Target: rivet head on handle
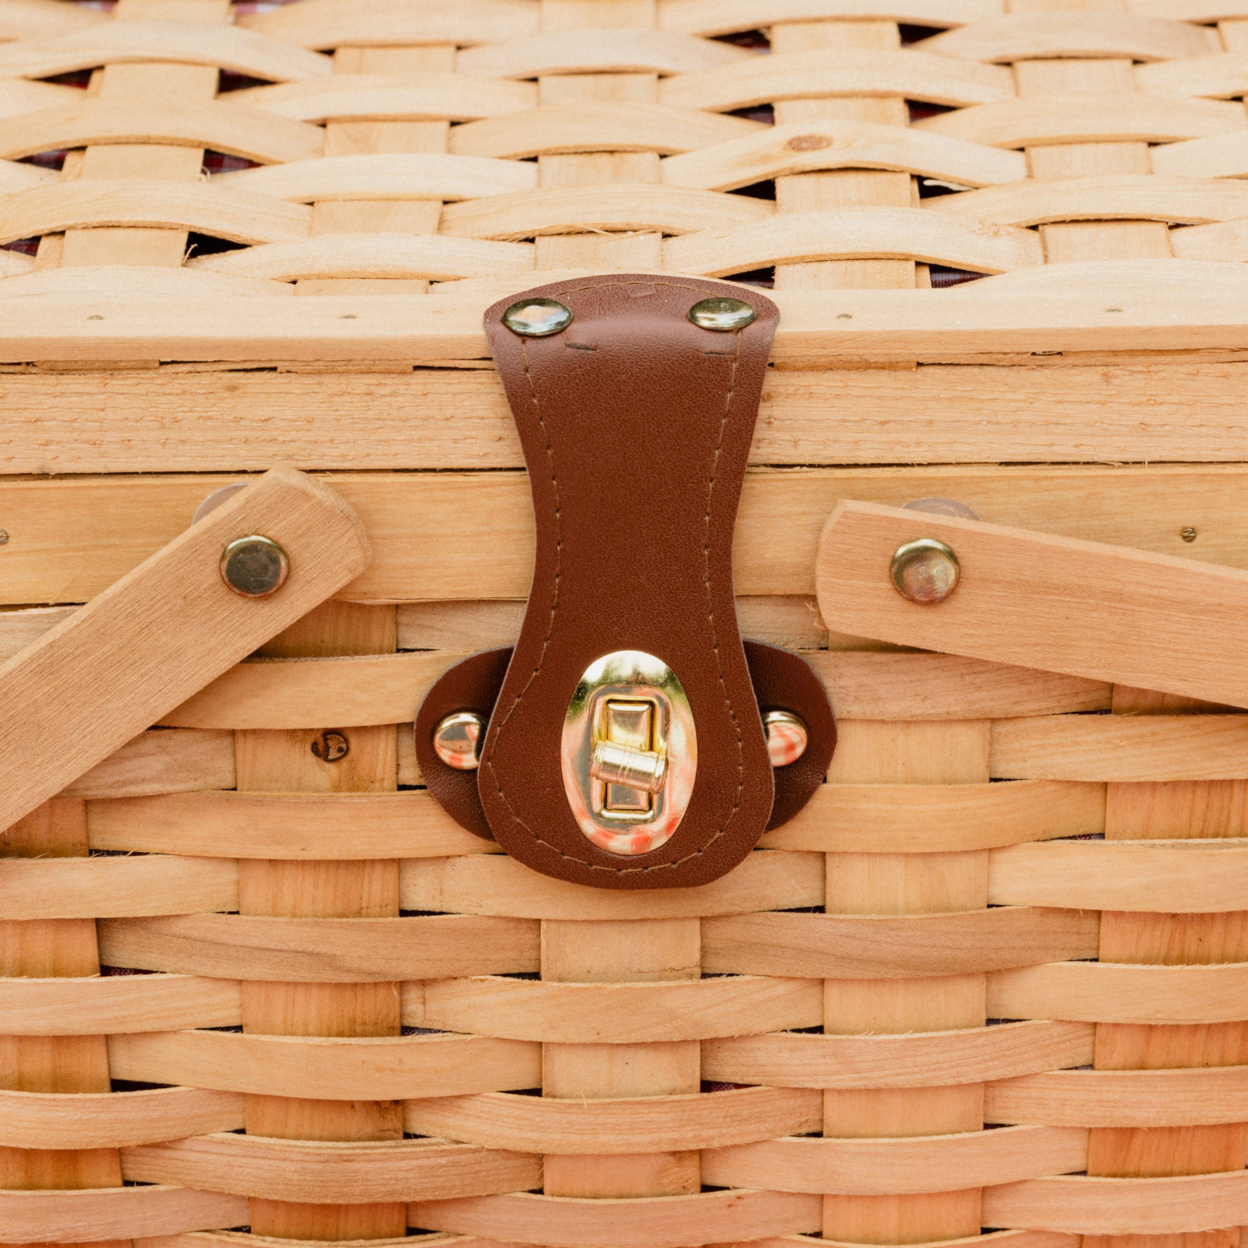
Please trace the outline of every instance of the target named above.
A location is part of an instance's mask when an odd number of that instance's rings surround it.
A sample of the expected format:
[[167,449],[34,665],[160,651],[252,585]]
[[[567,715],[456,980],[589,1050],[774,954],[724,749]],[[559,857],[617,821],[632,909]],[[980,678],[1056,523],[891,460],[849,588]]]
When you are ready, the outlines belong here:
[[434,730],[433,741],[434,750],[440,760],[452,769],[465,771],[478,769],[481,751],[487,725],[484,717],[474,712],[455,712],[443,718]]
[[549,298],[530,298],[513,304],[505,310],[501,318],[504,325],[518,335],[536,337],[550,336],[564,330],[573,320],[573,312],[563,304]]
[[788,766],[802,757],[806,751],[809,741],[809,733],[806,723],[795,713],[783,710],[767,710],[762,716],[769,758],[773,768]]
[[728,297],[710,297],[693,304],[687,318],[694,324],[704,329],[719,332],[729,332],[744,328],[756,319],[757,313],[751,305],[739,299]]
[[890,564],[890,574],[893,585],[902,596],[920,605],[934,605],[947,599],[956,589],[960,574],[960,566],[956,555],[950,547],[937,539],[922,538],[905,543],[896,549]]
[[252,598],[265,597],[279,590],[290,575],[288,556],[279,544],[267,536],[252,534],[234,540],[224,548],[220,561],[221,576],[230,589],[242,596]]

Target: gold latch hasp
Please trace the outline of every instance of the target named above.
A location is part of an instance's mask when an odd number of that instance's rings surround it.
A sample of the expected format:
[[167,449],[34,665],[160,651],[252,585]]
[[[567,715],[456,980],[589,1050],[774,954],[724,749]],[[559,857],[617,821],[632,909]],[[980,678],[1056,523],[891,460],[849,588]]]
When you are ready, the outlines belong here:
[[581,830],[599,848],[621,855],[643,854],[664,844],[676,830],[689,803],[697,768],[696,731],[685,690],[671,668],[653,655],[639,651],[617,651],[599,658],[583,673],[570,702],[562,734],[562,773],[569,804]]

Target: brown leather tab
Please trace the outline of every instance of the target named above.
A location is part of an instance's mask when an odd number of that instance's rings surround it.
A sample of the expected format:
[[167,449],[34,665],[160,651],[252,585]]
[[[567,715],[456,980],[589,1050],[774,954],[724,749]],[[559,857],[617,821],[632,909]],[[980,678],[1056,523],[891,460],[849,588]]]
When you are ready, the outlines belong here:
[[[734,523],[777,311],[773,303],[752,289],[684,277],[612,274],[545,286],[496,303],[486,314],[485,327],[518,429],[529,472],[537,530],[536,568],[525,619],[486,737],[477,779],[482,805],[495,838],[512,856],[549,875],[604,888],[686,887],[714,880],[744,858],[766,826],[774,798],[771,768],[735,616],[731,562]],[[669,840],[646,853],[626,856],[598,848],[578,826],[565,789],[561,766],[562,728],[579,681],[596,659],[615,651],[640,651],[655,656],[674,671],[687,696],[697,732],[697,770],[687,809]],[[502,325],[502,313],[519,298],[553,298],[573,311],[572,324],[549,337],[520,336]],[[717,333],[688,320],[692,305],[715,295],[745,300],[757,317],[742,330]]]
[[[797,714],[808,727],[808,743],[805,753],[795,762],[773,770],[774,799],[766,831],[788,822],[804,807],[824,781],[836,744],[835,720],[824,687],[808,662],[798,654],[747,638],[743,644],[756,699],[763,710],[786,710]],[[474,712],[488,723],[514,649],[509,646],[476,653],[454,665],[435,681],[421,705],[415,721],[415,744],[421,773],[430,792],[459,825],[488,841],[494,839],[482,807],[475,772],[454,769],[440,759],[433,747],[434,730],[445,716],[462,711]]]

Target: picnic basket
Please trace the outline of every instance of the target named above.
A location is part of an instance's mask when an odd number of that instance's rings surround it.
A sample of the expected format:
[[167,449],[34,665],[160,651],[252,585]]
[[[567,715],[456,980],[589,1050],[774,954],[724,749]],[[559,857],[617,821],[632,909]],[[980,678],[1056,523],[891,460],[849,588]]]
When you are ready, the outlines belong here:
[[[123,0],[0,0],[0,803],[11,823],[0,839],[0,1243],[227,1248],[338,1240],[595,1248],[936,1243],[1053,1248],[1239,1248],[1248,1218],[1248,755],[1243,612],[1248,598],[1248,4],[1243,0]],[[534,525],[520,444],[481,325],[486,308],[529,290],[623,273],[646,289],[707,278],[779,309],[732,549],[741,635],[801,654],[826,687],[839,734],[826,784],[731,871],[698,886],[617,891],[550,878],[459,826],[426,789],[411,724],[428,689],[464,655],[515,644],[534,566]],[[217,554],[241,515],[289,530],[291,584],[255,608],[220,587]],[[889,584],[887,551],[910,539],[938,540],[961,557],[963,582],[945,605],[907,603]]]

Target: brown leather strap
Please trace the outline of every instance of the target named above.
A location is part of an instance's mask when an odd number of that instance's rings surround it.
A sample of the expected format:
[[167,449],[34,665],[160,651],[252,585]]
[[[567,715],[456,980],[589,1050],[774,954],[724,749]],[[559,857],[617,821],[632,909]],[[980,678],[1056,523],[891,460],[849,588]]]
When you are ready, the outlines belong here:
[[[756,641],[746,640],[742,643],[759,707],[768,710],[786,710],[797,714],[806,725],[809,736],[807,748],[797,761],[773,770],[774,796],[767,831],[780,826],[797,815],[823,783],[836,745],[836,727],[825,689],[808,662],[798,654]],[[454,665],[433,683],[415,719],[415,745],[421,772],[429,791],[460,826],[487,840],[494,840],[481,803],[475,772],[451,768],[439,758],[433,746],[434,731],[444,717],[458,712],[473,712],[488,724],[514,648],[506,647],[476,653]]]
[[[615,275],[579,279],[524,292],[524,298],[553,298],[572,310],[574,320],[549,338],[520,336],[503,326],[502,315],[521,295],[501,301],[485,314],[486,333],[515,419],[529,471],[537,531],[535,574],[524,623],[492,718],[477,776],[484,812],[496,839],[513,856],[546,874],[605,888],[693,886],[716,878],[742,859],[766,826],[774,798],[771,767],[735,617],[731,562],[734,523],[777,311],[773,303],[751,289],[684,277]],[[684,686],[696,725],[698,758],[696,781],[683,819],[666,844],[636,857],[610,853],[591,842],[574,819],[561,776],[561,732],[577,682],[597,658],[616,650],[642,650],[666,662]],[[749,302],[758,315],[745,329],[720,333],[691,324],[688,311],[699,300],[724,295]]]

